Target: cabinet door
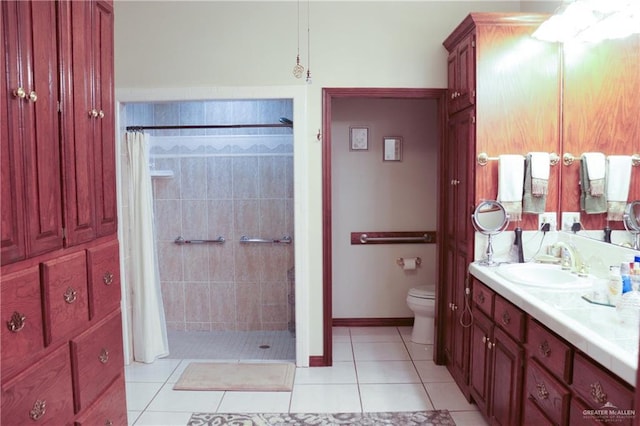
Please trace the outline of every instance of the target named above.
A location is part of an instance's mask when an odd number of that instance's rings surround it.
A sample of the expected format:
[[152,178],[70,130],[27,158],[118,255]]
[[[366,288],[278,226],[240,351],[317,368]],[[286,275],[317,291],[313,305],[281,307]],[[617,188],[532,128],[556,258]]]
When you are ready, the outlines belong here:
[[[6,113],[8,120],[2,151],[8,155],[3,161],[3,178],[7,172],[18,175],[3,183],[2,198],[3,228],[5,228],[5,213],[7,213],[9,231],[3,230],[3,256],[5,251],[11,256],[7,259],[3,258],[3,263],[39,254],[62,247],[62,212],[60,174],[60,148],[58,136],[58,115],[56,11],[54,2],[31,1],[19,1],[2,3],[7,82],[4,95],[12,98]],[[17,219],[18,215],[24,215],[24,249],[20,248],[22,219]],[[22,191],[15,200],[9,197]]]
[[456,51],[458,67],[457,96],[456,98],[458,103],[457,109],[460,110],[474,104],[475,100],[475,34],[470,34],[461,42]]
[[96,213],[97,235],[102,236],[113,234],[117,231],[117,216],[116,199],[114,113],[113,48],[114,41],[113,14],[112,4],[104,1],[95,1],[92,16],[92,24],[94,88],[94,107],[98,112],[98,116],[94,120],[94,138],[96,142],[96,149],[94,153],[94,166],[96,174]]
[[500,329],[496,327],[494,331],[493,345],[491,347],[493,360],[490,416],[492,423],[502,425],[513,425],[520,424],[521,400],[521,393],[523,377],[524,351],[516,342]]
[[471,353],[470,360],[470,390],[473,397],[481,412],[487,414],[487,408],[489,392],[490,377],[491,373],[490,352],[489,345],[492,345],[492,333],[493,325],[490,319],[476,309],[474,309],[474,320],[471,329],[471,340],[470,349]]

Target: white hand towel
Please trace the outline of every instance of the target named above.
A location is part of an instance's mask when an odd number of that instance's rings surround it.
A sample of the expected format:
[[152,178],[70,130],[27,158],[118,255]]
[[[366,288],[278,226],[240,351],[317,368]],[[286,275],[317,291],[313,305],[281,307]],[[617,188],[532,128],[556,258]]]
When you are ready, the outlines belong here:
[[548,181],[550,173],[550,155],[546,152],[530,152],[531,164],[531,190],[533,196],[540,197],[547,194],[548,186]]
[[596,197],[603,196],[605,189],[606,156],[602,153],[598,152],[589,152],[581,154],[585,160],[588,177],[588,190],[591,196]]
[[612,155],[607,157],[606,184],[607,208],[607,219],[613,221],[622,221],[624,210],[627,203],[631,179],[632,163],[631,156],[623,155]]
[[521,155],[500,155],[498,161],[499,161],[498,174],[498,195],[497,200],[503,204],[512,221],[517,221],[521,220],[522,214],[522,203],[524,183],[524,157]]

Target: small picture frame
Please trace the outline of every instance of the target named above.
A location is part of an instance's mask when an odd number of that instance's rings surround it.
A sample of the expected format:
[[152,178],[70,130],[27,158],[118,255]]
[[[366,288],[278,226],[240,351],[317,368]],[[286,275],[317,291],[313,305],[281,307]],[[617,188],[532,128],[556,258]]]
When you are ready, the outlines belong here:
[[350,151],[363,151],[368,150],[368,135],[369,131],[368,127],[350,127]]
[[402,137],[396,136],[385,136],[383,139],[383,161],[402,161],[402,146],[403,142]]

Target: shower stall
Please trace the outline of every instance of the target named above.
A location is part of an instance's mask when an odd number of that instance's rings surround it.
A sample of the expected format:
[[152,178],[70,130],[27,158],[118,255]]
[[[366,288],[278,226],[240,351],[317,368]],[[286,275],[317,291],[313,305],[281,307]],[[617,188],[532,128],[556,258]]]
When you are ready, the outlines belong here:
[[282,99],[224,100],[187,102],[129,103],[123,106],[126,126],[140,127],[150,135],[149,165],[153,184],[154,220],[162,294],[171,358],[214,358],[295,359],[293,292],[294,237],[292,100]]

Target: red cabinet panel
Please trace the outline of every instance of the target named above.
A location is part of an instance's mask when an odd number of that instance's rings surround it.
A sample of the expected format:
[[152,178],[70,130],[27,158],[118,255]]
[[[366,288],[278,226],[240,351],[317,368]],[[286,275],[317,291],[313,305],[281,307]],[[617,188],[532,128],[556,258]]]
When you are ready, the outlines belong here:
[[538,360],[550,371],[566,382],[570,382],[571,363],[573,351],[570,346],[545,328],[533,319],[529,318],[527,336],[527,347],[529,356]]
[[493,318],[496,324],[500,326],[504,330],[514,339],[521,343],[524,339],[525,323],[526,317],[523,311],[522,311],[510,303],[500,296],[496,294]]
[[2,329],[1,333],[2,339],[2,373],[5,377],[20,368],[25,367],[44,349],[44,339],[39,268],[35,266],[22,271],[8,275],[2,276],[0,283],[1,287],[1,297]]
[[87,260],[89,283],[89,297],[90,319],[100,318],[117,308],[119,306],[121,297],[120,290],[119,248],[117,239],[99,246],[87,249]]
[[126,405],[125,388],[125,384],[124,377],[121,375],[115,380],[98,400],[82,415],[77,419],[75,425],[80,426],[109,425],[127,425],[127,413],[125,409]]
[[541,410],[556,424],[566,424],[569,410],[570,392],[564,385],[548,373],[544,369],[537,361],[529,359],[527,364],[527,368],[525,388],[525,397],[532,402]]
[[2,412],[1,416],[3,425],[20,425],[43,424],[56,426],[72,424],[73,414],[71,373],[68,344],[62,346],[32,367],[2,385]]
[[69,338],[71,334],[79,332],[88,325],[88,303],[86,258],[84,250],[42,263],[42,274],[46,323],[48,327],[46,331],[47,343],[51,343],[65,338]]

